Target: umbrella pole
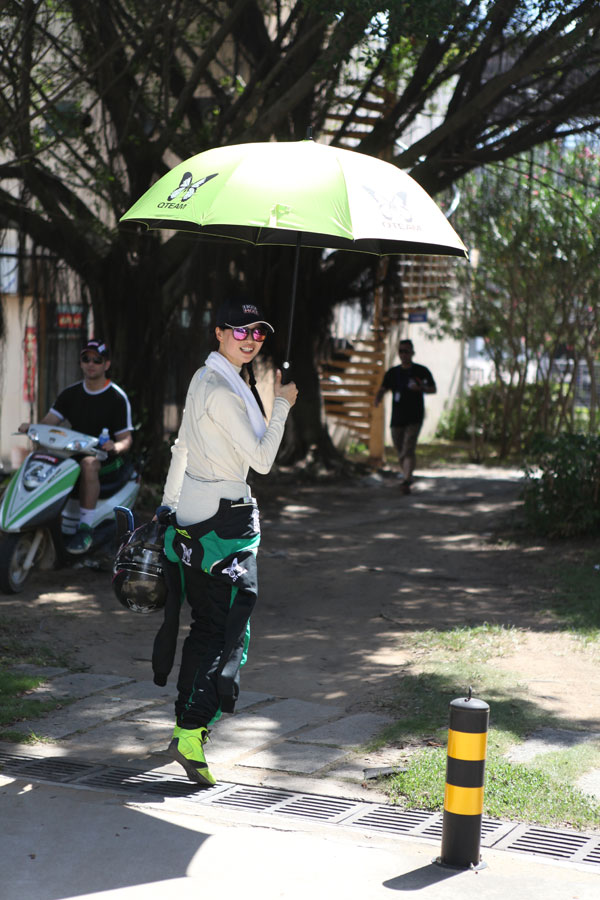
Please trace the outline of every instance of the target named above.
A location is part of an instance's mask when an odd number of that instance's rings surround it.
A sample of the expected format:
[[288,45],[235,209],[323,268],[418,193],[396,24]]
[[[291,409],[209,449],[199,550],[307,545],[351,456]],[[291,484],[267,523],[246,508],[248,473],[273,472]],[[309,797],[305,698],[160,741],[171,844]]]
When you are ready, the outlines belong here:
[[293,271],[292,287],[288,333],[285,357],[282,367],[282,382],[287,384],[290,379],[290,364],[291,346],[297,289],[301,240],[301,232],[297,232],[295,256]]

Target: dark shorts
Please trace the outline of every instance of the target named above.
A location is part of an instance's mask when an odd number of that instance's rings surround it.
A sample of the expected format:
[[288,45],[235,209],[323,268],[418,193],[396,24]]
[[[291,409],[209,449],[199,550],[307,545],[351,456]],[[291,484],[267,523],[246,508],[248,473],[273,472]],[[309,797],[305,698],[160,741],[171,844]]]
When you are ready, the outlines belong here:
[[401,461],[406,458],[414,458],[416,454],[416,447],[417,441],[422,425],[421,421],[420,423],[414,423],[403,426],[391,426],[391,433],[392,439]]

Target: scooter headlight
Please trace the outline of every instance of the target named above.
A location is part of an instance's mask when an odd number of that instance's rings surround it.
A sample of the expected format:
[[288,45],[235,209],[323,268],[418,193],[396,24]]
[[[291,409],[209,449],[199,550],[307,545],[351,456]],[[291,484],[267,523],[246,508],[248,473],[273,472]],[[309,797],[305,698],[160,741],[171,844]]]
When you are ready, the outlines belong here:
[[53,466],[47,463],[40,462],[33,460],[27,467],[23,476],[23,484],[26,489],[31,490],[35,489],[45,482],[53,470]]
[[65,446],[65,449],[70,451],[77,452],[81,452],[87,449],[91,445],[91,441],[82,441],[77,439],[67,443]]
[[34,442],[38,442],[39,440],[39,433],[35,428],[31,427],[28,430],[27,435],[30,439],[30,440]]

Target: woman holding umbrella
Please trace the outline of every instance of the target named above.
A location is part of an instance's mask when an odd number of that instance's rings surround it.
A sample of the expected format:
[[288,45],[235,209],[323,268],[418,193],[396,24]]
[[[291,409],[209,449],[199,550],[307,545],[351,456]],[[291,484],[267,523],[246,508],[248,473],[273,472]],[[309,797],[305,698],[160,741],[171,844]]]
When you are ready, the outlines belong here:
[[[227,303],[218,311],[215,332],[219,346],[191,379],[178,438],[172,449],[172,458],[157,518],[169,525],[165,533],[166,577],[169,590],[164,621],[155,640],[153,654],[154,683],[164,686],[174,661],[180,608],[184,595],[191,606],[192,623],[183,648],[175,707],[176,723],[168,754],[182,765],[191,780],[209,786],[216,782],[206,763],[203,746],[208,738],[208,728],[224,712],[233,712],[239,692],[239,671],[246,658],[249,636],[249,618],[257,598],[256,554],[260,540],[259,512],[246,480],[249,467],[262,474],[269,472],[281,442],[288,413],[298,394],[294,382],[283,385],[279,370],[276,375],[275,396],[270,423],[266,424],[262,405],[254,383],[251,365],[272,329],[253,302],[244,300]],[[243,366],[250,371],[250,388],[241,375]]]

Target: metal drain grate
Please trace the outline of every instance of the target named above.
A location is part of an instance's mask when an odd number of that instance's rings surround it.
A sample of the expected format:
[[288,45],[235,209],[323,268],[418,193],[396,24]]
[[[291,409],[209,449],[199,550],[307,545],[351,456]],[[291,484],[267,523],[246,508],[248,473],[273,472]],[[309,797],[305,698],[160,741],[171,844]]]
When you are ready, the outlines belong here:
[[[127,767],[112,767],[59,757],[44,757],[13,753],[0,749],[0,771],[10,776],[100,790],[112,790],[139,797],[158,796],[218,807],[243,810],[317,822],[391,835],[407,835],[438,840],[442,835],[442,815],[421,810],[404,810],[396,807],[268,787],[220,783],[210,788],[192,785],[186,777],[155,771],[141,772]],[[482,845],[499,850],[506,850],[600,867],[600,835],[587,835],[576,832],[559,831],[485,818],[482,822]]]
[[274,810],[275,814],[307,819],[332,822],[341,820],[357,809],[358,804],[354,801],[350,801],[322,796],[312,795],[304,795],[285,803]]
[[[515,826],[511,824],[504,823],[498,820],[491,819],[482,817],[481,834],[481,843],[489,845],[495,843],[499,836],[499,832],[503,835],[509,830],[513,830]],[[441,814],[436,814],[436,820],[423,829],[419,832],[424,836],[434,839],[441,839],[443,827],[443,819]]]
[[101,768],[98,764],[70,760],[63,757],[47,757],[37,759],[24,765],[20,769],[20,773],[33,779],[38,779],[56,783],[67,783],[96,772]]
[[39,760],[39,757],[31,755],[17,755],[0,750],[0,771],[5,771],[9,774],[12,774],[13,770],[21,769],[25,763]]
[[424,811],[413,811],[401,810],[394,807],[375,806],[365,814],[353,819],[351,824],[357,827],[366,828],[387,833],[405,834],[414,831],[414,829],[433,818],[432,813]]
[[116,789],[120,791],[131,792],[137,792],[154,781],[151,773],[137,773],[127,768],[113,767],[115,768],[108,768],[84,780],[86,786],[95,787],[101,789]]
[[583,856],[583,861],[587,863],[594,864],[600,866],[600,841],[599,839],[597,846],[593,848],[590,852]]
[[[530,827],[515,840],[507,844],[507,849],[533,854],[565,859],[580,858],[579,851],[594,841],[588,836],[567,832],[556,832],[545,829]],[[598,849],[600,853],[600,837],[598,843]],[[600,864],[600,855],[598,860]]]
[[[186,799],[195,799],[199,796],[204,797],[215,789],[192,784],[185,776],[169,775],[158,772],[136,772],[126,768],[116,768],[109,768],[81,780],[84,786],[123,791],[127,793],[143,793],[157,795],[164,797],[178,797]],[[224,790],[221,786],[218,790]]]
[[240,786],[225,792],[212,801],[213,805],[234,807],[259,811],[272,811],[273,807],[293,798],[294,794],[284,790],[255,787]]

